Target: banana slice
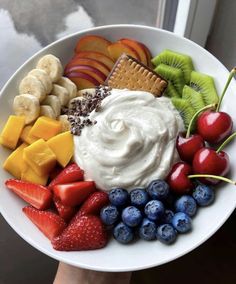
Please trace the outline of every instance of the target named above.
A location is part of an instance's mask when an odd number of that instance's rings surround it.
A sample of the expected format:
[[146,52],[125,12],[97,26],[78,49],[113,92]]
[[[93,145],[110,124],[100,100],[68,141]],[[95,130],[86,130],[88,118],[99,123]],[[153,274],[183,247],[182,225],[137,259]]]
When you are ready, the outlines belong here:
[[46,94],[50,94],[51,90],[52,92],[52,86],[53,88],[51,78],[49,76],[44,70],[40,69],[34,69],[32,70],[27,74],[30,75],[31,75],[37,78],[43,85],[46,91]]
[[68,103],[70,98],[68,93],[67,89],[59,85],[55,84],[53,84],[53,88],[51,94],[52,95],[54,95],[58,97],[60,101],[62,106],[66,106]]
[[80,90],[77,92],[77,97],[83,96],[84,94],[89,93],[93,95],[95,94],[95,88],[90,88],[86,89]]
[[40,80],[36,78],[37,77],[31,75],[27,75],[20,83],[19,88],[19,93],[22,94],[30,94],[38,98],[41,103],[45,98],[46,96],[46,91],[43,85]]
[[13,103],[13,109],[14,111],[17,116],[25,116],[25,123],[28,124],[32,122],[39,117],[40,111],[40,103],[38,98],[30,94],[22,94],[15,97]]
[[70,98],[71,99],[75,98],[77,93],[77,88],[75,84],[69,79],[65,77],[61,77],[57,83],[58,84],[63,87],[66,88],[69,94]]
[[56,119],[56,115],[55,115],[54,111],[51,106],[47,105],[41,105],[40,108],[40,116],[44,116],[49,117],[53,119]]
[[62,132],[70,131],[71,127],[70,122],[68,120],[68,116],[66,115],[60,115],[58,118],[59,122],[60,120],[62,124]]
[[68,106],[69,110],[71,108],[73,108],[73,102],[79,100],[84,100],[85,98],[81,96],[74,98],[69,101]]
[[47,96],[45,100],[42,103],[42,105],[47,105],[51,106],[51,107],[53,110],[56,117],[56,118],[60,115],[61,111],[61,105],[60,101],[58,97],[53,95],[48,95],[50,96]]
[[62,76],[63,72],[63,68],[61,63],[59,59],[53,55],[51,54],[50,54],[43,56],[38,62],[36,68],[38,69],[42,69],[48,74],[51,79],[53,83],[58,81]]

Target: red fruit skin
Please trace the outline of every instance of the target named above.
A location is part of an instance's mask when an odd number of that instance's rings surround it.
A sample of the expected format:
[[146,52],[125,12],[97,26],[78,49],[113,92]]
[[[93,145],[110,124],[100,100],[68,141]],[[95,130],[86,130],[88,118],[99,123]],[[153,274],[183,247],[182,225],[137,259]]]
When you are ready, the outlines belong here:
[[[196,174],[210,174],[220,176],[224,176],[229,172],[230,166],[229,158],[227,154],[225,152],[221,151],[218,153],[214,150],[206,147],[199,150],[195,155],[193,161],[193,172]],[[216,179],[200,178],[200,179],[203,183],[212,184],[216,184],[220,182],[220,181]]]
[[64,184],[83,180],[84,171],[80,169],[80,168],[77,164],[73,163],[74,164],[71,164],[62,170],[51,182],[48,186],[48,187],[51,191],[55,185],[60,184]]
[[53,189],[54,194],[57,196],[64,205],[73,207],[79,205],[85,201],[88,197],[89,195],[95,191],[96,191],[95,183],[92,181],[83,181],[79,182],[76,182],[68,184],[59,184],[54,186]]
[[184,162],[179,162],[175,164],[174,164],[167,178],[167,183],[169,184],[171,191],[177,194],[183,194],[187,193],[191,191],[193,187],[193,183],[191,181],[188,177],[192,172],[192,170],[191,166]]
[[25,201],[31,205],[38,209],[44,210],[49,208],[52,200],[52,194],[50,190],[48,188],[41,185],[30,183],[28,182],[15,179],[8,179],[5,183],[6,187],[12,191]]
[[77,214],[72,220],[66,229],[62,233],[61,235],[52,239],[52,244],[54,249],[61,251],[70,251],[91,250],[103,248],[108,242],[108,237],[107,232],[99,217],[91,215],[87,216],[80,216]]
[[105,206],[109,204],[109,201],[108,194],[104,192],[94,192],[94,193],[90,195],[86,201],[84,202],[79,210],[79,214],[80,216],[87,215],[98,215],[100,214],[100,210]]
[[176,142],[176,147],[180,157],[182,161],[184,161],[188,163],[192,163],[193,158],[195,154],[197,151],[205,146],[205,143],[203,139],[200,135],[196,134],[194,134],[187,138],[181,135],[178,136]]
[[206,111],[199,115],[199,116],[197,120],[197,131],[204,140],[212,144],[216,144],[223,141],[225,138],[229,136],[232,132],[233,123],[231,118],[227,113],[223,112]]
[[49,240],[61,234],[64,229],[66,228],[66,224],[64,220],[61,217],[54,213],[49,211],[43,211],[36,209],[31,206],[27,206],[22,209],[22,210],[26,215],[38,228]]
[[53,199],[54,204],[58,212],[59,216],[60,216],[68,223],[75,214],[77,210],[75,207],[67,206],[63,204],[62,203],[58,197],[54,196]]

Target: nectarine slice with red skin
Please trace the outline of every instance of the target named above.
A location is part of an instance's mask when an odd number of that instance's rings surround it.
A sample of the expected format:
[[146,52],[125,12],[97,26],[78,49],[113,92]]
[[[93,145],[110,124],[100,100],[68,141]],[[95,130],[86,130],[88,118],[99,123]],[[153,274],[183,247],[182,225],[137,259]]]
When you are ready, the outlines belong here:
[[139,43],[143,48],[145,52],[147,60],[148,67],[152,68],[153,66],[151,62],[152,56],[150,51],[147,47],[147,46],[140,42]]
[[66,77],[67,77],[73,82],[74,82],[79,90],[90,88],[93,88],[99,85],[99,82],[95,79],[89,75],[81,72],[70,72],[72,73],[68,73]]
[[100,62],[94,59],[80,58],[74,58],[66,65],[65,70],[65,74],[67,71],[67,69],[73,66],[81,65],[85,65],[93,67],[97,69],[101,72],[107,77],[110,71],[110,70],[107,66]]
[[80,52],[75,54],[74,58],[85,58],[94,59],[102,63],[107,66],[110,70],[112,69],[114,65],[114,61],[109,57],[99,52],[89,51],[82,51]]
[[136,59],[140,61],[141,61],[139,56],[136,50],[129,46],[125,44],[118,41],[108,46],[108,51],[110,55],[111,58],[115,61],[124,53],[131,56]]
[[73,66],[67,69],[65,74],[67,77],[67,74],[74,72],[81,72],[90,75],[90,76],[95,78],[100,84],[103,84],[106,79],[106,76],[101,72],[97,69],[93,67],[85,65],[76,65],[78,66]]
[[109,56],[109,53],[107,49],[111,42],[104,38],[100,36],[94,35],[87,35],[82,37],[81,37],[78,41],[76,45],[75,52],[78,53],[82,51],[91,51],[100,52],[108,56]]
[[132,39],[127,38],[123,38],[119,40],[120,42],[125,44],[129,46],[135,50],[138,54],[140,58],[142,63],[146,65],[147,65],[148,60],[146,54],[146,53],[143,46],[142,45],[141,46],[139,42]]

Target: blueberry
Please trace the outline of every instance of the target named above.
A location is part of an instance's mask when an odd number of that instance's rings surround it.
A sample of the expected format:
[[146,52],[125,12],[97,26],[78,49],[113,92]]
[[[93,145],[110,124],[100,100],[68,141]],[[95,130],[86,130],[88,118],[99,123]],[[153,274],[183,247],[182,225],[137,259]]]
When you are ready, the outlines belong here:
[[119,242],[123,244],[126,244],[132,241],[134,237],[134,235],[133,230],[122,222],[121,221],[118,225],[117,224],[113,230],[113,235],[115,239]]
[[214,192],[212,188],[206,185],[200,184],[194,189],[192,196],[196,201],[199,206],[206,206],[211,204],[214,200],[215,196]]
[[197,206],[196,202],[193,197],[192,197],[188,195],[183,195],[183,196],[177,199],[175,203],[175,211],[177,212],[181,212],[185,213],[191,217],[195,215],[197,210]]
[[139,225],[142,220],[142,215],[141,211],[137,208],[133,206],[130,206],[123,209],[122,214],[122,221],[127,225],[131,227],[135,227]]
[[162,216],[164,213],[164,206],[162,202],[157,200],[152,200],[148,202],[145,207],[144,210],[145,213],[148,218],[153,221],[160,220]]
[[135,206],[139,208],[141,208],[145,206],[149,199],[148,193],[147,193],[145,189],[139,188],[135,188],[137,189],[133,189],[130,193],[130,197],[131,205]]
[[147,190],[148,194],[150,195],[152,199],[159,200],[164,200],[168,197],[169,191],[169,185],[163,180],[154,180],[148,185]]
[[164,224],[171,224],[173,216],[174,216],[174,212],[172,210],[166,209],[164,212],[164,213],[161,219],[161,223]]
[[174,229],[172,225],[168,224],[163,224],[157,228],[157,232],[156,236],[158,240],[165,244],[171,244],[175,241],[177,237],[177,233],[175,229]]
[[191,230],[192,226],[192,222],[190,217],[185,213],[181,212],[179,212],[175,214],[172,220],[172,224],[175,229],[179,232],[181,233],[185,233]]
[[113,205],[109,205],[107,206],[102,208],[100,212],[100,217],[102,221],[105,225],[112,225],[116,222],[118,221],[119,216],[119,212],[117,208]]
[[129,200],[129,196],[128,192],[124,189],[120,188],[113,188],[109,193],[109,199],[112,204],[116,206],[123,206],[127,204]]
[[156,228],[157,230],[156,224],[152,221],[146,218],[144,218],[140,226],[138,231],[139,235],[140,238],[145,240],[147,241],[154,240],[156,237]]

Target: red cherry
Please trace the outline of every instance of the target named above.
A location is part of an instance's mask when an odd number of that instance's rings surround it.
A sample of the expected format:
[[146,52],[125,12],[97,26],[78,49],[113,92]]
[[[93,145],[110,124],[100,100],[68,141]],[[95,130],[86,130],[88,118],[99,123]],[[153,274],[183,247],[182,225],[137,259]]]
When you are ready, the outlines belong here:
[[183,161],[191,163],[195,154],[197,151],[205,146],[205,143],[203,139],[200,135],[196,134],[194,134],[189,137],[184,137],[186,136],[180,135],[178,136],[176,142],[176,147],[180,157]]
[[183,194],[187,193],[193,188],[193,184],[189,178],[188,177],[189,174],[191,174],[192,170],[191,166],[184,162],[179,162],[175,164],[174,164],[167,178],[167,183],[169,184],[171,191],[172,191],[178,194]]
[[[194,173],[199,174],[207,174],[219,176],[225,176],[229,171],[230,166],[229,159],[228,155],[224,152],[223,151],[217,152],[215,150],[208,148],[201,148],[195,155],[193,161],[193,169]],[[204,183],[215,184],[216,184],[220,182],[220,181],[216,179],[205,178],[200,180]]]
[[226,113],[224,112],[210,111],[208,110],[199,115],[198,119],[197,120],[197,132],[201,135],[204,140],[210,143],[214,144],[218,143],[222,141],[231,134],[232,130],[233,124],[231,117]]

